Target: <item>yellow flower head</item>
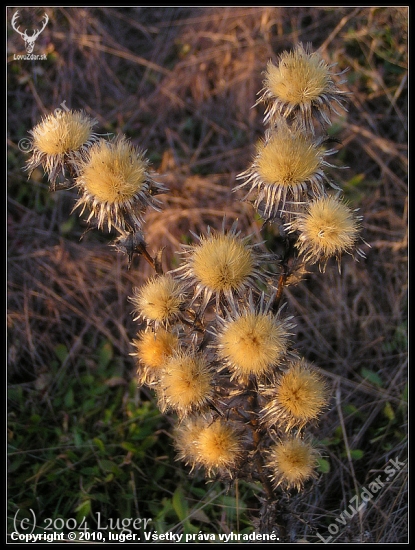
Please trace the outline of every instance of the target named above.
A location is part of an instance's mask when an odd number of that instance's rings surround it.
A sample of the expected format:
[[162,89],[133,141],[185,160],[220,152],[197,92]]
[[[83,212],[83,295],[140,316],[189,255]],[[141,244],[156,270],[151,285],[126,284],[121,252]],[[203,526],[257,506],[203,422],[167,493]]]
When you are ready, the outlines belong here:
[[200,433],[210,424],[205,418],[197,416],[192,416],[182,421],[175,429],[173,434],[174,438],[174,444],[177,451],[177,460],[181,460],[185,462],[186,465],[191,464],[192,471],[197,464],[197,449],[196,444]]
[[76,175],[78,168],[78,164],[82,159],[90,146],[99,138],[93,131],[93,127],[97,124],[96,120],[92,119],[82,111],[58,111],[56,113],[48,115],[29,132],[32,136],[33,153],[25,168],[31,173],[37,166],[42,165],[47,174],[50,182],[54,186],[59,173],[64,177],[69,166]]
[[268,457],[266,461],[266,466],[270,471],[270,477],[275,487],[281,486],[285,489],[296,488],[299,492],[307,480],[316,476],[316,469],[319,453],[311,444],[298,437],[293,436],[272,445],[268,452]]
[[142,287],[133,289],[133,296],[128,299],[134,306],[135,320],[141,318],[146,319],[148,323],[154,323],[156,327],[160,324],[167,325],[176,319],[180,313],[184,301],[183,284],[179,281],[175,279],[169,274],[164,274],[159,276],[155,276],[149,279]]
[[265,74],[264,85],[257,103],[266,102],[266,107],[264,121],[274,123],[277,118],[281,116],[285,118],[298,117],[305,129],[314,133],[313,116],[314,114],[323,126],[332,124],[326,113],[332,111],[338,114],[335,105],[339,106],[345,110],[343,95],[347,93],[340,90],[333,81],[334,73],[330,72],[334,65],[328,65],[318,52],[312,52],[310,43],[305,48],[301,43],[291,52],[284,51],[280,56],[277,65],[269,60]]
[[241,238],[240,232],[236,232],[236,221],[229,232],[212,232],[209,227],[206,236],[196,237],[200,242],[195,245],[183,245],[184,253],[187,257],[183,265],[175,271],[184,280],[186,287],[195,286],[193,302],[199,295],[203,294],[201,307],[202,311],[206,308],[212,296],[216,296],[216,306],[218,310],[221,298],[225,296],[229,302],[233,302],[233,295],[239,295],[249,288],[256,288],[264,280],[260,270],[260,262],[265,260],[265,256],[256,252],[255,246],[247,243],[249,237]]
[[201,428],[198,436],[195,440],[196,451],[197,453],[196,459],[198,464],[202,465],[205,469],[208,477],[215,473],[227,473],[232,477],[233,471],[236,467],[241,457],[243,447],[240,433],[234,428],[230,422],[218,418],[216,421],[208,424]]
[[112,141],[101,139],[90,148],[88,157],[80,167],[80,176],[76,179],[76,184],[82,196],[77,202],[74,208],[82,207],[81,216],[87,206],[91,209],[87,222],[96,216],[98,228],[103,228],[106,223],[109,231],[113,225],[120,231],[129,230],[137,231],[142,225],[144,211],[149,206],[159,211],[159,203],[153,196],[166,190],[154,181],[149,172],[149,163],[142,152],[138,150],[129,142],[125,136],[121,136]]
[[270,427],[275,425],[288,431],[295,427],[302,429],[309,421],[316,420],[328,402],[328,391],[326,383],[320,375],[305,364],[304,360],[299,360],[277,380],[276,387],[264,392],[272,397],[261,412],[261,420],[266,426]]
[[256,193],[255,206],[263,211],[265,217],[274,217],[279,209],[283,209],[287,199],[296,204],[302,201],[310,194],[317,196],[324,194],[324,181],[327,180],[323,168],[331,165],[323,159],[327,155],[332,154],[334,150],[324,150],[321,144],[321,139],[317,140],[306,134],[297,126],[290,127],[282,118],[272,131],[266,131],[264,142],[257,144],[256,154],[252,164],[248,169],[236,177],[245,181],[234,189],[249,188],[246,198],[254,192]]
[[175,352],[168,358],[160,380],[161,384],[160,391],[158,389],[159,407],[162,412],[168,409],[172,409],[182,418],[195,411],[200,411],[206,409],[213,396],[213,374],[205,355],[188,350],[180,350]]
[[[289,232],[298,231],[299,235],[296,244],[300,254],[304,256],[304,261],[313,264],[319,262],[321,271],[324,271],[329,257],[336,257],[340,270],[340,262],[341,254],[345,252],[351,255],[359,236],[361,218],[342,201],[334,197],[329,196],[317,199],[311,202],[304,213],[299,213],[296,219],[287,225]],[[357,250],[358,255],[364,256],[363,251]]]
[[290,330],[294,326],[287,320],[281,319],[279,313],[275,314],[269,311],[272,301],[264,304],[264,295],[258,307],[255,307],[250,293],[249,302],[241,311],[234,305],[226,320],[218,317],[218,329],[214,327],[210,329],[215,335],[215,345],[218,357],[223,363],[222,369],[227,367],[231,373],[231,380],[235,378],[242,382],[246,382],[251,375],[259,378],[271,374],[279,365],[287,352],[289,341]]
[[140,385],[150,385],[160,379],[161,373],[168,357],[172,355],[179,347],[179,339],[177,335],[161,328],[154,332],[150,331],[140,332],[137,339],[133,339],[132,344],[136,352],[129,354],[137,357],[137,373]]

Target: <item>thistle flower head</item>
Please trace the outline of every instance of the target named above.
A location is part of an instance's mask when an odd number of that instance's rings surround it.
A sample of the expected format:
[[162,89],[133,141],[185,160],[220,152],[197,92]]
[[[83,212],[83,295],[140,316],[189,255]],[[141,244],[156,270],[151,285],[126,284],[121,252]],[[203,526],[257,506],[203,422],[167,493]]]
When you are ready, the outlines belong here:
[[265,260],[265,255],[259,253],[255,248],[258,244],[248,245],[249,237],[240,238],[240,232],[236,232],[236,221],[228,232],[212,232],[209,227],[206,236],[196,237],[200,243],[193,245],[183,245],[183,253],[188,256],[182,266],[175,270],[180,278],[185,282],[186,287],[195,286],[194,294],[192,302],[196,300],[198,296],[203,295],[201,306],[202,311],[206,308],[212,296],[216,296],[216,308],[219,309],[220,300],[225,296],[230,303],[235,295],[239,295],[249,288],[257,288],[263,280],[263,275],[260,270],[260,263]]
[[326,383],[320,375],[305,364],[304,360],[298,360],[290,368],[279,377],[274,388],[264,391],[270,398],[267,404],[260,412],[261,422],[268,427],[277,426],[283,428],[288,431],[295,427],[302,429],[308,422],[316,420],[328,402],[328,391]]
[[150,385],[160,380],[161,373],[166,361],[179,347],[179,338],[175,333],[167,331],[160,327],[157,332],[149,331],[142,331],[138,334],[138,338],[132,340],[132,344],[136,351],[129,355],[137,357],[137,373],[140,386],[145,384]]
[[158,389],[159,408],[163,412],[168,409],[173,409],[181,419],[195,411],[204,411],[212,399],[214,390],[213,385],[213,374],[205,355],[201,353],[197,353],[192,350],[178,350],[171,355],[167,360],[160,381],[160,389]]
[[239,308],[234,304],[226,319],[218,317],[218,328],[213,327],[209,329],[215,334],[215,345],[218,357],[223,363],[222,369],[227,367],[231,373],[231,381],[235,378],[242,382],[246,382],[250,376],[254,376],[258,379],[271,374],[279,365],[287,352],[289,341],[290,330],[293,326],[288,319],[282,319],[279,311],[276,315],[270,311],[272,300],[265,303],[263,294],[259,306],[255,306],[250,293],[248,304]]
[[200,416],[193,416],[183,420],[175,429],[173,434],[174,438],[174,444],[177,451],[177,460],[183,461],[186,465],[191,464],[191,469],[192,471],[197,464],[197,450],[196,443],[199,436],[203,429],[205,429],[208,424],[206,419]]
[[96,120],[91,118],[82,111],[58,111],[53,114],[49,114],[29,132],[33,139],[33,153],[27,164],[26,169],[31,173],[37,166],[41,165],[48,175],[49,182],[54,186],[60,172],[64,177],[69,164],[76,174],[78,165],[91,145],[99,138],[93,131],[93,127],[97,124]]
[[136,149],[125,137],[121,136],[112,141],[101,139],[91,147],[88,153],[88,158],[83,161],[80,167],[80,174],[76,181],[81,196],[75,205],[74,210],[78,207],[82,207],[80,214],[89,206],[90,212],[87,222],[96,217],[98,228],[102,228],[107,225],[109,231],[113,225],[121,232],[127,230],[138,231],[142,225],[144,211],[150,206],[156,210],[160,209],[158,201],[153,196],[166,190],[165,188],[153,180],[149,170],[149,161],[145,158],[144,153]]
[[158,275],[151,278],[141,287],[133,289],[133,296],[129,297],[129,301],[135,306],[133,312],[135,315],[134,320],[141,318],[146,319],[148,323],[154,323],[156,328],[161,324],[167,326],[179,316],[184,301],[183,284],[179,281],[175,279],[169,274]]
[[335,150],[324,150],[321,139],[316,140],[302,131],[300,127],[294,126],[290,127],[282,118],[272,131],[268,130],[265,134],[265,141],[257,143],[256,154],[252,163],[248,169],[236,177],[245,181],[233,189],[248,188],[248,192],[245,199],[253,193],[255,197],[255,207],[263,210],[265,216],[274,217],[279,209],[283,209],[287,200],[295,204],[301,202],[309,195],[320,196],[324,194],[324,181],[327,181],[323,168],[330,165],[325,159],[326,155],[332,154]]
[[227,474],[232,478],[233,472],[240,459],[243,449],[241,435],[230,422],[218,418],[217,420],[202,427],[195,441],[196,451],[196,461],[205,468],[208,477],[215,473]]
[[[343,252],[352,254],[359,236],[361,218],[343,202],[335,197],[329,196],[316,199],[307,205],[306,212],[299,213],[295,219],[287,225],[288,232],[298,231],[299,235],[296,245],[305,262],[312,264],[319,262],[320,270],[324,272],[329,257],[336,257],[340,271],[340,259]],[[364,256],[362,250],[355,250],[359,255]]]
[[281,485],[285,489],[296,488],[299,492],[307,480],[316,476],[316,469],[319,453],[310,443],[296,436],[291,436],[271,446],[268,451],[268,456],[265,464],[271,472],[270,476],[275,488]]
[[[266,69],[263,89],[259,93],[261,94],[256,104],[266,102],[264,121],[273,123],[280,116],[285,118],[296,117],[307,131],[314,133],[313,115],[323,126],[331,124],[327,113],[333,111],[338,114],[336,105],[345,110],[344,97],[345,93],[338,88],[334,81],[335,73],[331,72],[335,64],[328,65],[318,52],[311,52],[311,45],[307,44],[305,48],[301,43],[291,52],[284,51],[280,56],[277,65],[269,61]],[[341,75],[344,71],[336,75]]]

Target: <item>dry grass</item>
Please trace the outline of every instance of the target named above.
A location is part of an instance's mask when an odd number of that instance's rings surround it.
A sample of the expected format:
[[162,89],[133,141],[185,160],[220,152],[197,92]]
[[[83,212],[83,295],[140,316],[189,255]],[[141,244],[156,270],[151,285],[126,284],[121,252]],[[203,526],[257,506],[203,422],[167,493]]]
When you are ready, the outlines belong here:
[[[83,108],[98,119],[102,132],[125,132],[139,147],[146,149],[161,179],[172,191],[163,198],[163,214],[148,214],[145,235],[151,253],[163,246],[165,266],[178,262],[175,252],[190,232],[219,225],[225,213],[229,222],[238,217],[242,231],[260,233],[249,205],[236,201],[232,189],[237,174],[248,166],[256,139],[263,134],[262,113],[253,106],[267,61],[299,41],[310,42],[341,69],[350,67],[347,88],[352,92],[349,113],[337,121],[333,131],[343,141],[336,161],[350,168],[336,173],[349,201],[364,215],[364,239],[371,245],[365,261],[357,263],[345,257],[340,275],[332,264],[324,276],[313,272],[301,285],[287,288],[286,301],[297,322],[297,349],[324,371],[332,385],[333,403],[314,435],[325,442],[331,470],[311,492],[292,499],[289,538],[318,542],[316,531],[327,537],[327,527],[349,505],[350,499],[377,477],[391,458],[406,462],[407,304],[407,163],[407,49],[408,9],[404,7],[323,8],[307,7],[157,8],[47,8],[50,21],[36,43],[35,52],[48,52],[48,61],[13,61],[13,54],[24,53],[23,40],[8,26],[8,130],[9,134],[8,233],[8,364],[10,385],[23,384],[35,393],[40,376],[47,371],[57,345],[65,344],[71,353],[65,366],[67,377],[89,352],[89,344],[107,338],[124,362],[126,379],[133,375],[134,365],[128,354],[134,329],[126,296],[151,273],[146,263],[136,260],[128,273],[125,260],[108,247],[108,238],[91,231],[79,242],[84,227],[75,214],[69,215],[75,198],[70,190],[50,197],[41,174],[35,171],[29,185],[21,169],[27,159],[16,145],[42,116],[64,102],[72,108]],[[407,541],[407,466],[333,537],[338,542],[394,543]],[[35,25],[43,10],[24,9],[27,26]],[[359,461],[352,452],[357,449],[364,454]],[[8,9],[9,22],[17,8]]]

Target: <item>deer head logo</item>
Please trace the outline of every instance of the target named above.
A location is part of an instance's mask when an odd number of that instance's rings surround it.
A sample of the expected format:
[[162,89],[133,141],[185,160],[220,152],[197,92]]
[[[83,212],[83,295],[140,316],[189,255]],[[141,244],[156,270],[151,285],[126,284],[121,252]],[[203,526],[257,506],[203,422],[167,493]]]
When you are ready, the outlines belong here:
[[19,26],[16,27],[16,22],[18,18],[19,11],[16,11],[12,19],[11,23],[13,28],[17,33],[21,35],[25,43],[25,46],[27,53],[32,53],[34,48],[35,42],[39,35],[43,31],[47,24],[49,20],[48,16],[45,12],[43,25],[40,30],[34,30],[32,35],[27,35],[27,29],[23,32],[19,31]]

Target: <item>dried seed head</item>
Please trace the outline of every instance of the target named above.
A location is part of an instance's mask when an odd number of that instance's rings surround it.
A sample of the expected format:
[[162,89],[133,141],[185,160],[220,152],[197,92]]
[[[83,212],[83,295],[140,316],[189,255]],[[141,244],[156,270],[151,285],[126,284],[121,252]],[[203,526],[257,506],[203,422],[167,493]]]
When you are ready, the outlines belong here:
[[322,377],[310,367],[306,365],[304,360],[300,360],[295,363],[277,379],[275,387],[265,390],[264,395],[271,398],[261,412],[261,422],[268,427],[276,426],[288,431],[295,427],[302,429],[307,423],[317,419],[328,403],[328,388]]
[[88,223],[94,216],[97,220],[98,229],[107,225],[109,231],[113,225],[121,232],[126,230],[137,231],[141,228],[143,221],[143,214],[148,206],[159,210],[159,204],[153,195],[166,191],[164,187],[154,181],[149,171],[149,163],[144,154],[131,145],[125,136],[121,136],[110,142],[102,139],[90,148],[87,159],[80,165],[80,176],[76,179],[76,184],[82,196],[77,202],[74,208],[82,207],[80,216],[88,205],[90,211]]
[[159,407],[163,412],[168,409],[174,410],[180,418],[185,417],[195,411],[202,411],[206,409],[213,396],[213,374],[206,358],[202,353],[196,353],[190,350],[180,350],[173,353],[167,360],[160,382],[161,387],[158,391]]
[[88,149],[99,137],[93,133],[93,127],[97,124],[96,120],[92,119],[82,111],[59,111],[54,114],[48,115],[29,132],[33,139],[33,154],[26,167],[30,174],[37,166],[42,165],[48,176],[50,183],[54,186],[59,173],[65,178],[66,170],[70,167],[74,173],[78,174],[78,165],[84,157]]
[[178,453],[176,459],[184,461],[186,465],[190,464],[192,471],[197,464],[197,450],[196,443],[201,432],[208,424],[207,420],[204,417],[195,416],[184,419],[174,430],[174,443]]
[[181,311],[181,307],[184,302],[183,284],[168,274],[151,277],[142,287],[133,289],[133,296],[128,299],[134,306],[135,320],[141,318],[146,319],[148,323],[154,323],[157,329],[159,324],[168,325],[177,318]]
[[318,451],[308,442],[298,437],[292,436],[272,445],[268,452],[268,457],[266,461],[266,465],[271,471],[270,477],[275,487],[281,486],[285,489],[296,488],[299,492],[307,480],[316,476],[317,459],[319,455]]
[[265,255],[258,253],[255,249],[256,245],[248,245],[249,237],[241,238],[240,232],[236,232],[236,221],[229,232],[212,232],[209,227],[206,236],[195,237],[200,241],[195,245],[182,246],[186,257],[185,261],[181,267],[175,270],[180,278],[185,282],[186,287],[194,286],[193,302],[201,293],[203,297],[201,307],[202,311],[206,308],[212,296],[216,296],[216,306],[218,310],[221,298],[226,297],[229,303],[233,301],[233,297],[241,294],[249,288],[257,289],[264,276],[260,269],[260,263],[265,260]]
[[[339,114],[335,107],[338,106],[345,110],[344,96],[346,92],[340,90],[334,82],[335,73],[331,72],[335,64],[328,65],[321,56],[319,52],[311,52],[311,45],[307,44],[305,48],[300,42],[292,52],[285,51],[280,55],[277,65],[269,60],[265,74],[264,85],[257,103],[266,102],[264,121],[272,123],[281,116],[288,119],[294,117],[301,122],[306,131],[314,132],[313,115],[323,126],[331,124],[328,114],[331,110]],[[345,71],[336,74],[341,76]]]
[[133,339],[132,344],[136,351],[130,355],[137,357],[137,373],[140,386],[145,384],[150,385],[158,381],[168,358],[179,348],[179,339],[177,335],[160,328],[156,332],[148,331],[139,333],[137,339]]
[[201,430],[195,442],[197,453],[197,462],[205,468],[208,477],[217,472],[222,473],[226,473],[232,477],[233,471],[239,462],[243,448],[241,434],[233,427],[231,422],[219,419],[214,422],[206,425]]
[[[304,261],[313,264],[319,262],[320,269],[324,272],[329,257],[336,257],[340,270],[340,260],[343,252],[352,254],[359,236],[361,218],[343,202],[335,197],[328,196],[317,199],[311,202],[303,213],[299,213],[293,221],[287,225],[288,232],[298,231],[299,235],[296,245],[300,254],[304,256]],[[355,250],[359,255],[364,256],[363,251]]]
[[272,300],[265,304],[262,299],[259,306],[253,305],[252,294],[249,301],[241,310],[235,306],[226,319],[218,318],[219,330],[212,329],[216,334],[215,345],[219,359],[223,361],[223,368],[227,367],[231,373],[231,379],[236,378],[241,382],[246,382],[251,375],[259,379],[266,375],[270,375],[279,365],[287,352],[289,342],[290,330],[293,326],[288,319],[281,319],[280,314],[275,314],[270,311]]
[[236,178],[246,180],[234,189],[249,188],[245,199],[254,193],[256,208],[261,208],[265,216],[272,217],[276,216],[279,210],[284,209],[286,201],[293,203],[300,203],[306,199],[308,195],[322,196],[325,190],[324,183],[327,179],[323,168],[330,165],[325,159],[326,155],[332,154],[335,150],[324,150],[321,139],[317,140],[306,134],[298,127],[290,127],[282,118],[272,131],[266,132],[264,141],[257,144],[255,157],[251,166]]

